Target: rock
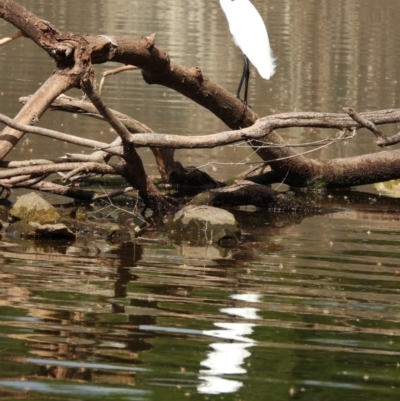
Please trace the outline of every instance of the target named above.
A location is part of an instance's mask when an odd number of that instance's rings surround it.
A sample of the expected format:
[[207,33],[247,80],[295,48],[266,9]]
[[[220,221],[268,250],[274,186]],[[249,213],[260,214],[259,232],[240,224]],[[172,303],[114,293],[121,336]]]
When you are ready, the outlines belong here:
[[234,241],[235,244],[240,236],[240,228],[233,214],[225,210],[209,206],[194,206],[190,205],[177,212],[174,216],[171,224],[172,232],[172,236],[180,240],[184,240],[199,243],[217,243]]
[[107,239],[111,242],[113,243],[122,242],[125,240],[130,240],[131,236],[127,228],[121,226],[117,224],[113,224],[111,225],[110,225],[107,231]]
[[33,228],[35,233],[34,236],[37,238],[65,239],[74,239],[76,238],[75,234],[71,231],[63,224],[46,224],[42,225],[37,223],[32,222],[28,224]]
[[35,222],[40,224],[49,223],[54,223],[58,221],[61,216],[53,206],[37,194],[35,193],[30,193],[19,197],[10,212],[11,216],[18,218],[27,222]]
[[63,239],[70,239],[74,240],[76,237],[74,233],[68,229],[65,225],[60,223],[56,224],[46,224],[42,225],[38,223],[32,222],[28,223],[24,221],[19,221],[7,227],[6,232],[9,236],[10,235],[26,238],[40,238]]

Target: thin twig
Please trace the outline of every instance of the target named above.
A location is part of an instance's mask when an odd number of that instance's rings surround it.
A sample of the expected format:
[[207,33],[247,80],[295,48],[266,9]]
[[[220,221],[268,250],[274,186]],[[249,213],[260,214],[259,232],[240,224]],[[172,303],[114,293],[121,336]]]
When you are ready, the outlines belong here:
[[372,132],[376,137],[378,139],[378,143],[382,144],[387,143],[387,139],[385,135],[378,128],[374,123],[363,117],[354,110],[355,109],[349,108],[343,108],[343,109],[353,120],[357,122],[362,126],[366,128]]
[[18,39],[18,38],[23,36],[22,32],[19,29],[18,31],[11,35],[11,36],[0,39],[0,46],[2,46],[14,40]]
[[106,71],[102,73],[102,77],[99,86],[99,91],[98,89],[99,95],[101,95],[104,82],[106,77],[111,75],[115,75],[120,73],[124,71],[139,69],[138,67],[131,65],[127,65],[125,66],[119,67],[115,69]]

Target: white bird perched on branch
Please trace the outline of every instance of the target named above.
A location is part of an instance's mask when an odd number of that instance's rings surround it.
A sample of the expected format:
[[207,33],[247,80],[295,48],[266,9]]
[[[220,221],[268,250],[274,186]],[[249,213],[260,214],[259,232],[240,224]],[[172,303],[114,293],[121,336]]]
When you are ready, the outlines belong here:
[[247,104],[248,83],[250,74],[249,65],[249,60],[257,69],[262,78],[268,79],[275,73],[275,59],[272,53],[266,28],[261,16],[253,5],[249,0],[220,0],[220,4],[225,14],[229,24],[230,31],[234,39],[235,43],[241,50],[243,54],[244,67],[241,79],[235,96],[240,99],[240,92],[244,81],[245,87],[243,103]]

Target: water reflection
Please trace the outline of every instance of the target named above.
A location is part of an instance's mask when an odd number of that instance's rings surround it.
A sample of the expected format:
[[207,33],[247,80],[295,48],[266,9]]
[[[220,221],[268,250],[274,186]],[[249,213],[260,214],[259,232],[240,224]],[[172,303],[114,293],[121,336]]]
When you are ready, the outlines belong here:
[[134,389],[127,389],[113,388],[109,386],[100,386],[98,385],[90,386],[82,384],[72,385],[68,385],[57,383],[52,384],[50,383],[43,383],[35,381],[10,381],[0,380],[0,386],[11,388],[24,392],[37,392],[41,394],[53,396],[55,393],[61,396],[65,395],[77,397],[87,397],[88,395],[92,398],[93,396],[102,397],[123,397],[122,399],[136,400],[139,401],[147,399],[147,397],[144,397],[148,392]]
[[[218,322],[213,324],[220,329],[216,330],[207,330],[202,333],[209,336],[225,339],[230,341],[225,343],[218,342],[210,344],[212,351],[208,353],[208,358],[200,363],[208,369],[200,371],[199,379],[203,381],[197,388],[200,393],[211,394],[234,393],[244,384],[237,380],[226,379],[220,376],[234,374],[240,375],[248,372],[243,366],[245,359],[252,356],[248,349],[257,343],[249,337],[251,335],[256,324],[240,322],[236,323],[228,323]],[[239,317],[252,320],[260,318],[257,315],[258,309],[250,307],[236,307],[232,308],[224,308],[220,309],[220,313],[225,313],[234,317]],[[232,294],[230,297],[235,300],[251,302],[260,302],[261,298],[259,294],[244,293],[240,294]]]
[[[166,388],[177,393],[176,399],[186,399],[187,394],[248,398],[250,388],[260,399],[267,394],[278,394],[276,400],[287,399],[289,393],[304,391],[309,395],[316,389],[323,393],[334,391],[335,398],[361,400],[348,392],[358,389],[368,393],[371,381],[380,394],[391,385],[398,386],[397,362],[400,352],[396,339],[400,334],[398,322],[400,300],[397,285],[398,262],[395,239],[400,235],[394,217],[363,214],[356,221],[356,214],[341,212],[336,218],[319,216],[305,220],[298,226],[285,226],[278,231],[254,230],[251,238],[259,241],[240,245],[223,259],[215,260],[213,252],[191,259],[189,250],[183,254],[169,242],[112,246],[108,251],[81,258],[63,246],[47,247],[33,259],[33,242],[7,247],[5,240],[0,251],[4,261],[0,268],[0,372],[3,388],[23,390],[23,383],[39,383],[31,388],[44,396],[70,387],[73,394],[79,393],[81,385],[112,388],[103,398],[113,399],[118,394],[133,394],[131,390],[151,391],[137,396],[153,399],[161,397]],[[279,234],[282,246],[271,249],[271,238]],[[251,225],[254,218],[248,215],[241,218]],[[317,230],[321,235],[312,238],[306,234]]]

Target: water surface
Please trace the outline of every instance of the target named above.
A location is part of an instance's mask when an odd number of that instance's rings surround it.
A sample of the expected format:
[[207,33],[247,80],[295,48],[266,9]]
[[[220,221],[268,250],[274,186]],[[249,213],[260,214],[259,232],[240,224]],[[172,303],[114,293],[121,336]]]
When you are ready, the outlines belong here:
[[[400,267],[398,246],[400,236],[397,199],[384,198],[371,187],[358,189],[371,192],[358,198],[356,192],[331,193],[332,213],[304,219],[294,216],[272,216],[266,211],[232,209],[241,224],[244,238],[238,246],[226,249],[171,241],[167,232],[149,232],[140,241],[115,244],[89,237],[76,243],[23,241],[3,235],[0,245],[0,393],[2,398],[138,400],[222,399],[227,400],[390,400],[398,396],[400,356]],[[399,9],[397,0],[355,0],[351,2],[323,0],[253,0],[267,23],[271,44],[277,59],[277,73],[268,83],[255,74],[251,77],[250,102],[259,115],[290,111],[317,111],[340,112],[345,105],[360,111],[399,107]],[[188,66],[201,66],[205,75],[234,92],[241,70],[241,55],[232,42],[219,2],[194,0],[134,1],[22,0],[22,4],[64,30],[84,34],[106,34],[136,38],[156,32],[158,45],[167,51],[173,60]],[[143,121],[157,132],[190,135],[213,133],[226,129],[214,116],[168,89],[146,85],[136,70],[107,79],[103,95],[108,105]],[[0,111],[11,116],[19,111],[18,97],[34,92],[54,68],[52,61],[25,38],[0,49]],[[217,179],[226,179],[246,168],[242,163],[259,162],[247,147],[239,144],[221,149],[177,151],[177,159],[185,165],[201,165]],[[106,141],[115,138],[107,126],[98,121],[49,112],[39,125]],[[377,151],[368,132],[361,131],[356,141],[325,149],[314,157],[340,157]],[[59,156],[44,138],[27,136],[9,156],[15,159]],[[281,134],[293,142],[316,139],[328,134],[317,130],[292,129]],[[149,172],[156,172],[150,152],[141,151]],[[57,152],[82,151],[71,145],[57,145]],[[14,31],[10,26],[0,21],[1,35]],[[394,133],[399,127],[386,127],[385,133]],[[98,74],[110,66],[95,66]]]

